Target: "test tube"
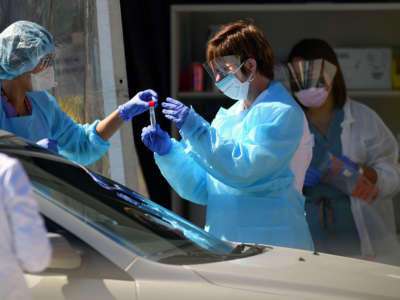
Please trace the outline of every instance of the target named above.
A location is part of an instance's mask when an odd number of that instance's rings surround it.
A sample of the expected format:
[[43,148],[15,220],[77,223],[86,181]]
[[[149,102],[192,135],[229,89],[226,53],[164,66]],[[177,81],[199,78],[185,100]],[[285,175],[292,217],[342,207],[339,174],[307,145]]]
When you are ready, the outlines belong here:
[[153,101],[149,101],[148,104],[149,106],[150,120],[151,125],[154,129],[156,126],[156,119],[155,115],[154,106],[155,102]]

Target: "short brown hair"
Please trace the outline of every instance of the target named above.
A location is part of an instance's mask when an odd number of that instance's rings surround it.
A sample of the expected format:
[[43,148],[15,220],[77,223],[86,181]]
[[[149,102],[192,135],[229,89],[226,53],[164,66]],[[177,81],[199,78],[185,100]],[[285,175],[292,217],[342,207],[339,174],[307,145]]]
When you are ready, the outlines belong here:
[[335,107],[342,108],[346,101],[347,95],[346,88],[342,72],[336,55],[332,47],[326,42],[322,40],[318,39],[303,39],[294,46],[291,51],[288,58],[289,62],[298,57],[307,60],[319,59],[320,58],[324,59],[335,65],[337,67],[337,71],[333,81],[332,90],[335,103]]
[[[240,57],[240,61],[242,62],[249,58],[254,58],[257,63],[257,69],[259,73],[270,79],[273,79],[273,70],[274,60],[271,48],[262,31],[253,24],[248,24],[243,21],[238,21],[224,26],[220,31],[216,33],[214,37],[209,40],[206,52],[207,60],[210,61],[217,57],[231,55],[237,55]],[[243,73],[247,73],[245,69]]]

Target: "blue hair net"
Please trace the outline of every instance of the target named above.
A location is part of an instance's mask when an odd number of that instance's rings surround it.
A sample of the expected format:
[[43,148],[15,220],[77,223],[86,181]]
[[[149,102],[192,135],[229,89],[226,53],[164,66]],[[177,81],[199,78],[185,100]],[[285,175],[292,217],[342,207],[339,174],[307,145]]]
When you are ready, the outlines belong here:
[[0,33],[0,79],[7,79],[9,80],[19,76],[26,72],[33,70],[44,56],[53,52],[54,48],[53,37],[45,28],[35,23],[27,21],[17,21],[7,27],[4,31]]

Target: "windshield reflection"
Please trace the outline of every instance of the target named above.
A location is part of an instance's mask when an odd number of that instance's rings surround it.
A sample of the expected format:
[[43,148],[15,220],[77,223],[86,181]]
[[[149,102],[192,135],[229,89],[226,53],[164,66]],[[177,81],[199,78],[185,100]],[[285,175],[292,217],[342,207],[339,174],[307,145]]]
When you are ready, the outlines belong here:
[[21,148],[21,144],[12,146],[13,142],[3,143],[0,138],[0,151],[19,159],[34,185],[36,192],[42,197],[56,204],[123,246],[128,248],[136,254],[158,262],[174,264],[191,264],[206,263],[244,257],[257,254],[265,250],[264,246],[237,246],[220,240],[165,208],[149,200],[137,193],[84,167],[71,162],[59,156],[31,147]]
[[172,213],[168,210],[147,199],[139,194],[121,185],[114,183],[82,166],[81,166],[99,186],[105,189],[115,191],[117,196],[122,199],[143,210],[145,214],[139,212],[133,208],[125,207],[124,211],[138,219],[143,218],[141,222],[149,222],[160,226],[182,238],[186,238],[191,240],[203,248],[215,253],[227,255],[232,252],[233,247],[215,238],[211,235],[198,228],[192,224]]

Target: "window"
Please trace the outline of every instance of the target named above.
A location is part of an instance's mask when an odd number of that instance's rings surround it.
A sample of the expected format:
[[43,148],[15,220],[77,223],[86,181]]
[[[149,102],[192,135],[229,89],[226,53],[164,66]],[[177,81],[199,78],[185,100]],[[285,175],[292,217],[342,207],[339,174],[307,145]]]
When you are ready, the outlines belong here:
[[53,255],[52,253],[53,258],[51,263],[46,270],[40,273],[40,276],[44,276],[63,275],[77,277],[83,277],[93,279],[106,279],[132,281],[133,279],[124,271],[114,264],[95,249],[73,234],[55,222],[46,217],[44,217],[50,241],[52,245]]

